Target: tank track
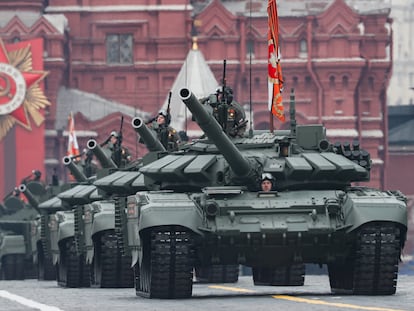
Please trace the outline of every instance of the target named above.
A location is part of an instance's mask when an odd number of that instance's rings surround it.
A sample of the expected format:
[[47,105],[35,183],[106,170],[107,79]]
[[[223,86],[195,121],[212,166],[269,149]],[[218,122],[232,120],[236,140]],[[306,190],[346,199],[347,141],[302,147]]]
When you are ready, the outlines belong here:
[[136,294],[142,296],[149,298],[162,298],[166,299],[185,298],[191,297],[192,293],[192,286],[194,259],[194,251],[192,234],[187,229],[177,226],[164,226],[160,227],[151,228],[144,240],[142,265],[141,263],[139,276],[136,274],[137,279]]
[[253,279],[254,285],[277,286],[303,286],[305,278],[305,265],[302,263],[298,264],[295,264],[273,268],[258,268],[254,267],[252,270],[253,274]]
[[40,238],[42,250],[45,257],[52,257],[50,251],[48,247],[48,238],[49,232],[48,222],[49,216],[50,215],[42,214],[40,219],[41,223],[40,230]]
[[44,254],[39,253],[39,249],[38,251],[37,266],[37,276],[38,280],[56,280],[56,269],[50,257],[45,257]]
[[25,276],[24,258],[24,254],[12,254],[8,255],[2,256],[1,275],[0,279],[9,280],[24,280]]
[[134,287],[134,274],[133,269],[130,267],[131,257],[123,256],[118,244],[118,238],[114,230],[108,230],[98,237],[95,242],[95,252],[93,264],[93,271],[91,281],[91,285],[94,287],[109,288],[130,288]]
[[57,268],[58,274],[57,281],[59,286],[64,287],[76,288],[83,287],[90,287],[90,266],[86,264],[83,255],[77,256],[76,245],[74,238],[67,238],[60,246],[60,262]]
[[118,197],[116,198],[115,199],[115,213],[114,211],[115,219],[115,232],[117,236],[118,240],[118,246],[120,250],[122,255],[125,256],[127,253],[126,249],[127,241],[126,236],[127,238],[127,221],[125,212],[126,204],[125,198]]
[[79,255],[85,253],[85,248],[83,236],[84,235],[83,228],[83,206],[77,206],[74,210],[74,239],[76,247],[76,250]]
[[332,293],[347,293],[357,295],[390,295],[395,294],[398,274],[398,266],[401,250],[400,235],[400,231],[397,225],[388,223],[371,223],[362,227],[357,233],[355,247],[352,255],[347,259],[345,263],[333,264],[328,265],[329,274],[331,289]]
[[34,264],[34,263],[31,256],[30,257],[24,260],[24,278],[27,279],[37,279],[38,273],[38,268],[36,264]]
[[239,271],[239,265],[212,265],[205,267],[196,267],[195,271],[196,281],[200,283],[235,283],[238,281]]

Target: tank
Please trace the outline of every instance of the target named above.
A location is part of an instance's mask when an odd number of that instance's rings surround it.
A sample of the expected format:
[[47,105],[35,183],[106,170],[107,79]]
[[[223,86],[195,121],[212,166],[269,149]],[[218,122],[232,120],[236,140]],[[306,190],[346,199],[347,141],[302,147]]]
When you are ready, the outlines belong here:
[[[72,287],[89,286],[89,270],[82,264],[84,260],[76,259],[78,255],[75,248],[75,236],[74,212],[69,203],[59,197],[61,194],[65,198],[72,199],[73,194],[83,189],[76,188],[82,183],[86,184],[94,179],[86,177],[79,165],[74,162],[72,157],[64,157],[62,160],[63,164],[68,168],[75,180],[65,184],[46,187],[47,198],[40,201],[38,207],[41,216],[39,233],[40,237],[38,244],[38,261],[39,279],[56,279],[59,285],[65,287]],[[67,256],[61,256],[64,252]],[[62,257],[68,257],[63,260]],[[78,260],[78,264],[74,263]]]
[[92,285],[98,287],[134,287],[134,272],[131,266],[131,255],[124,246],[124,225],[126,222],[125,214],[126,210],[126,197],[135,193],[140,190],[146,190],[143,175],[138,171],[142,164],[142,159],[138,159],[123,167],[116,169],[111,169],[111,173],[96,179],[93,184],[103,196],[103,200],[96,201],[86,206],[84,211],[85,227],[85,236],[87,240],[87,262],[91,264],[93,272]]
[[[56,266],[57,270],[57,281],[59,286],[75,288],[91,286],[91,265],[86,261],[85,228],[85,223],[83,213],[86,205],[94,201],[103,199],[92,182],[96,179],[96,175],[88,177],[86,175],[80,161],[76,161],[71,157],[63,157],[62,161],[76,181],[72,183],[70,188],[58,194],[57,197],[61,202],[61,209],[51,216],[49,220],[50,235],[53,255],[53,262]],[[101,167],[113,167],[113,163],[105,160]],[[98,156],[105,156],[103,150],[99,148]]]
[[38,263],[39,279],[44,280],[56,280],[57,276],[57,272],[56,269],[59,257],[59,250],[57,242],[58,228],[56,220],[56,213],[65,209],[64,204],[61,199],[56,195],[71,188],[71,183],[52,186],[47,188],[49,194],[49,198],[39,204],[38,208],[40,212],[40,240],[38,244]]
[[[132,183],[140,175],[135,168],[137,163],[133,162],[124,167],[117,167],[110,157],[111,153],[107,149],[100,146],[95,140],[91,139],[86,144],[98,159],[102,167],[95,176],[86,179],[77,165],[66,159],[66,164],[79,183],[69,190],[58,195],[67,207],[67,211],[56,216],[55,221],[58,225],[58,233],[65,228],[71,229],[71,233],[62,238],[58,238],[59,254],[65,253],[71,256],[73,261],[80,261],[79,267],[84,266],[80,271],[71,271],[60,269],[67,274],[62,275],[62,279],[78,281],[70,283],[61,282],[60,286],[76,287],[85,286],[84,276],[89,268],[90,274],[90,286],[95,287],[114,288],[134,286],[134,277],[131,265],[131,257],[123,252],[121,231],[116,229],[116,211],[126,194],[133,194],[141,188]],[[69,277],[71,273],[75,277]]]
[[36,269],[35,262],[36,250],[35,246],[36,232],[38,225],[38,212],[36,208],[25,203],[20,197],[22,188],[18,187],[14,191],[5,198],[3,206],[3,214],[0,218],[0,270],[1,278],[7,280],[36,278]]
[[[156,191],[140,191],[127,198],[128,245],[131,251],[136,269],[140,271],[135,293],[150,298],[187,298],[192,296],[193,270],[211,269],[215,265],[244,265],[252,268],[254,285],[281,285],[280,272],[298,277],[300,284],[303,265],[309,263],[328,266],[331,290],[335,293],[349,293],[357,295],[393,295],[396,291],[399,258],[406,240],[407,226],[406,197],[398,191],[383,191],[359,185],[370,180],[371,161],[369,154],[356,143],[331,144],[326,136],[326,130],[322,124],[296,125],[294,98],[291,94],[290,129],[271,132],[263,131],[250,131],[243,137],[230,138],[212,115],[188,89],[182,89],[179,96],[192,113],[206,137],[182,147],[179,152],[168,154],[139,168],[149,186]],[[275,180],[274,188],[267,192],[261,191],[260,183],[265,173]]]
[[34,226],[31,231],[31,247],[33,251],[33,261],[37,269],[37,278],[40,280],[56,280],[56,270],[53,261],[49,222],[50,215],[63,208],[61,200],[56,197],[59,192],[64,191],[70,187],[70,184],[58,185],[47,185],[38,179],[36,180],[24,180],[24,183],[20,184],[18,188],[19,192],[26,197],[29,206],[35,209],[39,213],[39,217],[36,220]]

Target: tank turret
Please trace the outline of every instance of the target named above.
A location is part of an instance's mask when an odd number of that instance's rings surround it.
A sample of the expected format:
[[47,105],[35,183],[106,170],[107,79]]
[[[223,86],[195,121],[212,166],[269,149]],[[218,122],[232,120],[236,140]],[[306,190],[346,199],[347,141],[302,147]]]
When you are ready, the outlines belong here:
[[[24,204],[22,200],[19,197],[15,196],[8,196],[4,201],[4,206],[7,214],[12,214],[24,208]],[[16,190],[18,190],[17,187]]]
[[194,95],[189,90],[184,88],[180,92],[181,99],[192,113],[201,129],[203,130],[210,140],[212,140],[229,164],[235,174],[240,177],[244,177],[250,175],[252,172],[250,163],[240,152],[230,139],[224,132],[222,128],[215,119],[206,110]]
[[63,160],[63,164],[70,170],[71,174],[75,177],[76,181],[81,182],[85,182],[89,179],[86,176],[74,162],[72,158],[68,156],[64,156],[62,162]]
[[89,141],[88,139],[87,146],[89,150],[91,150],[98,159],[102,166],[102,167],[107,168],[117,168],[117,166],[113,160],[112,160],[110,155],[107,155],[107,154],[99,144],[94,139],[90,139]]
[[153,132],[147,127],[141,118],[137,117],[135,117],[132,121],[132,125],[135,130],[140,136],[140,137],[150,152],[151,151],[166,151],[166,150],[159,140],[157,138]]

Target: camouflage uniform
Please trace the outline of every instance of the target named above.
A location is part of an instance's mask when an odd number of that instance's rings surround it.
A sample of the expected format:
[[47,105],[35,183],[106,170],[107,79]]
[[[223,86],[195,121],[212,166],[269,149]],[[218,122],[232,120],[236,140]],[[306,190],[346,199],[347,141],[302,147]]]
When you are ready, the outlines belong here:
[[159,125],[158,123],[155,122],[151,125],[152,129],[156,132],[157,136],[157,137],[163,146],[169,151],[174,151],[178,149],[178,145],[180,140],[179,136],[176,130],[170,126],[169,126],[165,124]]
[[[178,146],[180,142],[180,138],[176,130],[169,125],[170,121],[170,115],[166,112],[164,110],[160,110],[157,116],[146,123],[148,127],[155,131],[158,139],[167,151],[174,151],[178,150]],[[158,119],[160,116],[165,117],[160,120]],[[162,124],[161,121],[162,120]]]
[[209,96],[200,100],[201,104],[208,104],[212,109],[212,113],[225,132],[232,137],[241,137],[244,135],[247,123],[246,118],[245,112],[241,105],[233,99],[233,93],[231,88],[225,88],[225,100],[223,100],[222,95],[222,91],[218,90],[216,93]]
[[[131,161],[131,156],[129,152],[128,148],[121,146],[116,142],[118,141],[112,141],[112,140],[107,143],[108,147],[108,148],[111,152],[111,157],[115,164],[119,167],[123,167]],[[118,140],[118,134],[116,131],[112,131],[110,137],[114,137]]]

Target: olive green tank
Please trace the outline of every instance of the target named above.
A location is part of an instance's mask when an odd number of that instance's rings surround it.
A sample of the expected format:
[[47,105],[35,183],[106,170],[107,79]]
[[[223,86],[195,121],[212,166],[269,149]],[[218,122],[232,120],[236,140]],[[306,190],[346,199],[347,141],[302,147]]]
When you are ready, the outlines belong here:
[[[407,210],[405,197],[398,191],[385,191],[357,185],[370,180],[371,159],[369,154],[357,144],[333,144],[326,138],[326,130],[322,124],[296,125],[294,95],[291,96],[290,129],[273,131],[251,131],[243,137],[230,138],[216,120],[188,89],[181,89],[180,98],[192,113],[206,137],[184,146],[178,152],[166,154],[140,168],[148,188],[155,191],[141,191],[127,199],[128,245],[133,257],[136,270],[141,271],[136,285],[137,294],[152,298],[189,298],[192,294],[194,268],[211,270],[214,265],[244,265],[252,268],[254,285],[274,285],[289,284],[290,280],[281,278],[279,273],[296,278],[290,285],[303,284],[303,263],[328,265],[330,286],[334,293],[344,292],[359,295],[390,295],[396,292],[399,259],[406,240],[407,228]],[[266,192],[261,190],[260,185],[265,175],[274,181],[273,190]]]
[[21,195],[28,187],[40,195],[42,194],[42,188],[37,187],[37,182],[30,181],[31,174],[23,180],[28,184],[15,187],[14,191],[7,196],[0,208],[1,212],[0,221],[0,270],[1,278],[7,280],[18,279],[37,278],[37,251],[36,244],[38,236],[39,218],[39,214],[34,197],[30,197],[27,203],[23,201]]

